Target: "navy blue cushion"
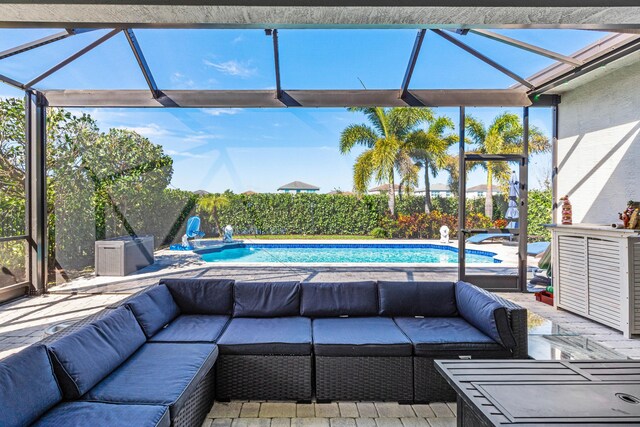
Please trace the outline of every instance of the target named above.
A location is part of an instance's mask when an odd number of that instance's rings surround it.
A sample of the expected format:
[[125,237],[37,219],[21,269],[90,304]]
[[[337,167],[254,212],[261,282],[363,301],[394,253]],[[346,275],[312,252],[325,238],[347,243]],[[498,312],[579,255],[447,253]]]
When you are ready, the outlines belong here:
[[456,316],[455,282],[403,282],[379,281],[378,286],[380,302],[380,314],[384,316],[410,316],[443,317]]
[[300,304],[300,286],[299,282],[236,282],[234,288],[234,317],[269,317],[298,316]]
[[85,393],[124,362],[131,355],[144,344],[146,338],[134,316],[125,305],[113,310],[106,316],[73,333],[59,339],[47,346],[51,354],[55,372],[65,397],[69,399],[76,399]]
[[226,279],[220,279],[202,278],[200,279],[162,279],[159,283],[165,285],[169,290],[173,298],[183,314],[201,314],[224,315],[231,315],[233,310],[233,286],[234,280]]
[[150,342],[204,342],[215,343],[229,320],[229,316],[209,315],[186,315],[182,314],[148,340]]
[[33,345],[0,361],[0,424],[4,427],[18,427],[29,425],[49,409],[62,400],[62,395],[55,378],[46,348],[41,345]]
[[484,291],[469,283],[459,281],[456,285],[456,300],[458,311],[463,318],[497,342],[510,349],[515,348],[516,344],[509,322],[506,308],[494,299]]
[[508,351],[492,339],[460,317],[430,318],[399,317],[394,319],[399,327],[409,338],[413,344],[415,356],[435,356],[444,352],[461,352],[460,355],[473,355],[488,351],[497,352],[504,351],[508,356]]
[[412,345],[410,341],[390,318],[376,317],[363,317],[361,318],[330,318],[313,320],[313,338],[315,354],[321,356],[412,356]]
[[82,397],[83,400],[113,403],[166,405],[170,407],[170,413],[172,420],[193,392],[200,381],[212,368],[217,358],[218,352],[215,344],[194,343],[190,344],[182,343],[148,343],[143,346],[121,366]]
[[32,427],[84,427],[88,426],[95,427],[131,426],[142,427],[170,427],[169,409],[165,406],[149,405],[124,405],[93,402],[74,401],[72,402],[63,402],[55,407],[35,423]]
[[302,316],[315,317],[360,316],[376,316],[378,312],[377,289],[376,283],[372,281],[356,282],[316,283],[303,283],[301,286],[302,293],[301,302],[301,312]]
[[146,336],[150,337],[180,314],[180,310],[171,295],[168,289],[165,285],[158,285],[150,288],[145,292],[126,302],[131,308],[142,328]]
[[310,355],[312,338],[311,331],[311,319],[300,317],[283,317],[281,318],[234,318],[230,322],[218,343],[221,354],[254,355]]

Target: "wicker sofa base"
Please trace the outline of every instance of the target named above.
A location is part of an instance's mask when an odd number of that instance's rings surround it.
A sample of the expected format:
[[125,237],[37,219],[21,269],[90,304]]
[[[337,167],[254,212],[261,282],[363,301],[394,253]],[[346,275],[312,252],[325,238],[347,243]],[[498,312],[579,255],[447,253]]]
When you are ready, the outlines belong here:
[[172,420],[171,427],[180,427],[201,426],[212,407],[215,397],[215,366],[205,375],[184,405]]
[[[458,359],[459,355],[443,355],[435,358],[417,357],[413,357],[414,369],[414,402],[419,403],[442,402],[455,402],[458,395],[435,368],[434,360],[451,359]],[[508,358],[504,352],[486,352],[480,357],[474,357],[474,359],[503,359]]]
[[216,399],[221,400],[279,400],[312,401],[312,356],[284,355],[220,355],[216,363]]
[[413,369],[411,357],[338,357],[316,356],[316,397],[318,401],[356,401],[361,400],[409,402],[413,401]]

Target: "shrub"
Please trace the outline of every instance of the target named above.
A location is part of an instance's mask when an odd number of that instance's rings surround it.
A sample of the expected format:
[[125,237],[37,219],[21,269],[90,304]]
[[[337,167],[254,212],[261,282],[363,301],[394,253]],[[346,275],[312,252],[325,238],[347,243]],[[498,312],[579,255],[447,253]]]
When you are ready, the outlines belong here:
[[376,227],[371,231],[370,235],[375,238],[381,239],[385,239],[389,237],[388,233],[387,232],[384,228],[380,227]]

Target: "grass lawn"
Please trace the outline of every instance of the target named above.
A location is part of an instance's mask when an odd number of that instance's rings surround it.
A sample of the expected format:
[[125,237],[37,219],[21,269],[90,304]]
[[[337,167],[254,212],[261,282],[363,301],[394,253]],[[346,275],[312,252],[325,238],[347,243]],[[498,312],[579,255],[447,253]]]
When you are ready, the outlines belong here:
[[234,235],[234,238],[241,239],[266,240],[337,240],[370,240],[374,237],[366,235],[299,235]]

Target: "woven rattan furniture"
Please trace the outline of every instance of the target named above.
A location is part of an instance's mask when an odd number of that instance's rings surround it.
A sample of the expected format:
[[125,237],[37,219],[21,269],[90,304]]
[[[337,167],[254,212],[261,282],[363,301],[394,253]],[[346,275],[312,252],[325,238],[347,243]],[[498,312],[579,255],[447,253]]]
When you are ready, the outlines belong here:
[[614,361],[610,360],[561,361],[545,360],[488,360],[466,361],[441,360],[436,362],[437,370],[457,392],[457,426],[473,427],[508,426],[512,425],[525,426],[581,426],[640,425],[640,362],[629,360]]
[[[82,423],[98,427],[117,424],[118,419],[136,420],[134,425],[165,426],[200,426],[215,399],[320,401],[361,400],[410,402],[453,400],[452,389],[434,369],[434,358],[526,358],[526,317],[523,309],[465,282],[376,282],[310,283],[288,282],[237,282],[225,279],[167,279],[50,336],[25,351],[0,362],[0,425],[12,427],[33,424],[44,426]],[[15,398],[16,394],[34,395],[44,393],[40,407]],[[32,377],[22,377],[26,368]]]

